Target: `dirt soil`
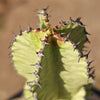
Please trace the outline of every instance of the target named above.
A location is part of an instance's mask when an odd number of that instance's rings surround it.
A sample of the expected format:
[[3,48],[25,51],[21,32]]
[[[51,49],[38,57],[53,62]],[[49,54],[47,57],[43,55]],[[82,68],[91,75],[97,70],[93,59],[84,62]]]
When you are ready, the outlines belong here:
[[[100,89],[100,50],[100,25],[100,0],[6,0],[6,5],[4,5],[0,6],[0,9],[1,13],[4,12],[3,14],[4,18],[4,26],[2,30],[0,32],[0,100],[6,100],[20,91],[21,91],[25,82],[25,78],[24,78],[17,74],[16,70],[13,69],[13,64],[10,64],[11,60],[12,59],[8,57],[8,53],[10,52],[10,48],[9,50],[8,47],[13,39],[13,37],[12,33],[18,34],[19,32],[19,26],[21,26],[23,30],[26,30],[28,25],[30,24],[31,26],[35,28],[38,27],[39,20],[38,19],[36,9],[40,9],[49,6],[50,15],[50,23],[54,26],[59,23],[59,19],[61,19],[68,20],[70,16],[71,17],[74,19],[76,19],[78,17],[82,17],[82,21],[86,26],[87,31],[92,35],[90,35],[88,37],[91,42],[91,44],[87,44],[88,48],[88,50],[91,49],[91,54],[90,52],[89,60],[95,60],[93,63],[94,67],[95,65],[96,73],[96,79],[95,77],[96,82],[94,86],[99,89]],[[94,97],[90,100],[100,100],[100,98]],[[21,98],[17,100],[25,100]]]

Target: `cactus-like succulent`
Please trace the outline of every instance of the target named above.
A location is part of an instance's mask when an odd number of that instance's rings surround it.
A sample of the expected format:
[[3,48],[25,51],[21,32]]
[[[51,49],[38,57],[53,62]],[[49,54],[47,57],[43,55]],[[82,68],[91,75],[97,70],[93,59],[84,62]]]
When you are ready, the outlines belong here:
[[49,22],[48,14],[46,10],[47,10],[47,8],[38,11],[40,20],[40,28],[32,29],[29,25],[27,30],[25,31],[20,30],[20,31],[19,35],[14,37],[13,43],[11,45],[10,44],[12,53],[14,65],[20,75],[24,76],[27,80],[24,87],[24,93],[26,100],[82,100],[86,99],[84,98],[86,93],[85,92],[84,86],[93,81],[94,77],[94,71],[93,67],[89,67],[92,61],[88,62],[88,56],[90,52],[86,52],[83,50],[85,42],[89,41],[87,37],[88,32],[87,34],[84,24],[80,21],[80,18],[78,18],[74,21],[71,17],[69,21],[63,21],[61,20],[58,25],[54,28],[51,28]]

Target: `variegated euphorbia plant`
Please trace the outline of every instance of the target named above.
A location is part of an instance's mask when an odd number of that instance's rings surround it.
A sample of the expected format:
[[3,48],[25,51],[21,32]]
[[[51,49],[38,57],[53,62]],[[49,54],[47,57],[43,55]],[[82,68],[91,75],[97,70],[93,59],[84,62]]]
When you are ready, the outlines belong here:
[[61,20],[58,25],[54,28],[51,28],[49,21],[47,10],[47,9],[38,10],[40,22],[40,28],[33,29],[29,26],[27,30],[25,31],[20,30],[20,31],[19,35],[15,36],[12,44],[11,45],[10,44],[12,53],[14,65],[20,75],[24,76],[27,80],[24,87],[24,93],[26,100],[82,100],[86,99],[84,98],[86,93],[85,92],[84,86],[93,81],[94,77],[94,71],[93,67],[88,66],[90,65],[92,61],[88,61],[88,56],[90,52],[84,52],[83,47],[84,49],[84,43],[88,41],[87,34],[85,27],[81,21],[80,22],[80,18],[75,19],[74,21],[71,17],[69,21],[63,21]]

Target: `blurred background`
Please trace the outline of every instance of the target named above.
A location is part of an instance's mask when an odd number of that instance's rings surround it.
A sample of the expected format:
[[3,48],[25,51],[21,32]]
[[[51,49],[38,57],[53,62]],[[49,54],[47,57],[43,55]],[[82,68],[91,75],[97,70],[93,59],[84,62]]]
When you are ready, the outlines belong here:
[[[99,94],[100,88],[100,0],[0,0],[0,100],[14,100],[12,99],[8,99],[15,95],[19,93],[23,88],[23,86],[25,82],[25,78],[24,78],[16,73],[18,72],[13,68],[13,64],[11,64],[11,59],[8,55],[10,51],[8,48],[13,39],[13,37],[12,33],[18,34],[19,32],[19,27],[21,26],[23,31],[26,30],[29,24],[34,28],[38,27],[39,21],[37,15],[37,9],[41,9],[46,7],[49,6],[50,16],[50,23],[54,26],[59,23],[59,19],[68,20],[70,16],[71,17],[74,19],[76,19],[78,17],[82,17],[81,21],[86,25],[87,32],[88,31],[91,35],[88,36],[88,37],[91,42],[90,44],[85,44],[87,45],[89,50],[91,49],[91,52],[89,56],[89,60],[95,60],[92,65],[94,65],[96,70],[95,75],[96,76],[95,80],[96,82],[93,87],[96,88],[96,89],[98,93]],[[93,95],[92,97],[91,95],[91,100],[100,100],[100,99],[99,95],[95,95]],[[18,98],[20,99],[13,99],[16,100],[24,100],[23,97]]]

